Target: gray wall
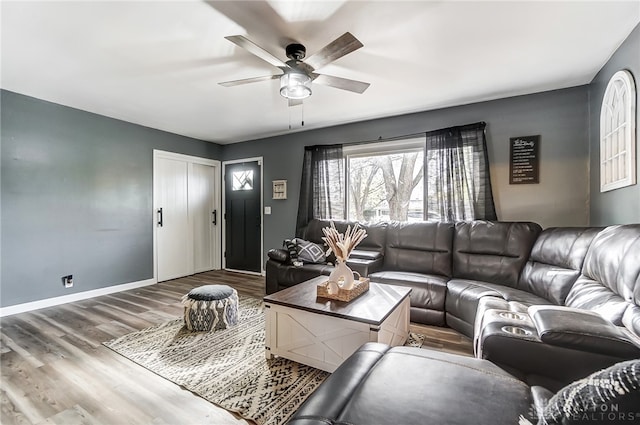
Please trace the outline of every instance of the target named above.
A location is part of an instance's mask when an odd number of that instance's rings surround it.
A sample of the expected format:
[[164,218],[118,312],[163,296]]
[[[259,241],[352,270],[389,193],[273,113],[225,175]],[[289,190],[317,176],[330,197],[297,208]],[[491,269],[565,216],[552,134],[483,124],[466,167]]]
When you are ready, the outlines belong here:
[[[153,278],[152,223],[152,180],[153,148],[220,160],[221,146],[196,140],[58,105],[7,91],[1,91],[1,220],[1,305],[6,306],[120,284]],[[74,288],[63,289],[61,275],[74,274]]]
[[[601,100],[608,80],[618,69],[630,69],[637,81],[640,74],[640,30],[638,26],[597,75],[590,85],[457,107],[381,119],[222,146],[191,139],[65,107],[1,90],[1,195],[0,305],[5,306],[151,278],[153,274],[152,231],[152,149],[159,149],[210,158],[228,160],[259,156],[264,157],[265,206],[272,206],[272,214],[265,217],[265,251],[294,234],[304,145],[349,143],[389,138],[480,121],[486,121],[493,188],[499,220],[534,220],[545,227],[572,225],[602,225],[640,221],[640,184],[602,194],[599,190],[599,117]],[[508,185],[509,137],[541,134],[541,184],[531,185]],[[276,179],[288,179],[288,200],[272,200],[270,182]],[[74,274],[75,288],[62,289],[60,276]]]
[[[294,235],[304,145],[347,143],[388,138],[481,121],[486,121],[492,184],[499,220],[532,220],[544,226],[579,226],[588,224],[588,125],[588,86],[573,88],[394,117],[280,136],[224,146],[223,153],[225,160],[264,156],[265,206],[272,206],[272,215],[265,217],[265,250],[280,246],[283,239]],[[540,183],[533,185],[508,185],[509,137],[541,135]],[[272,200],[270,184],[275,179],[288,179],[288,200]]]
[[636,88],[636,135],[637,181],[640,183],[640,105],[638,101],[640,97],[640,26],[637,26],[630,35],[595,77],[589,86],[589,94],[590,118],[589,122],[590,132],[590,220],[592,225],[604,225],[634,223],[640,223],[640,184],[614,190],[604,193],[600,193],[600,114],[602,101],[607,84],[615,72],[624,69],[629,70],[634,76]]

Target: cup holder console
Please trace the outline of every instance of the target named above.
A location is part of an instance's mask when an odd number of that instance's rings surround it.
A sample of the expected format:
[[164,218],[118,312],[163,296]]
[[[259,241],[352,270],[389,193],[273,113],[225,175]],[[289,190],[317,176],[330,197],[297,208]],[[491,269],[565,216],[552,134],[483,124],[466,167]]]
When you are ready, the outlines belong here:
[[505,319],[513,320],[524,321],[526,320],[526,316],[523,314],[514,312],[504,311],[499,313],[499,316]]
[[476,357],[487,359],[499,365],[505,365],[518,368],[518,358],[512,358],[512,350],[537,350],[542,342],[539,337],[537,330],[529,315],[525,312],[496,309],[487,309],[481,319],[481,323],[477,327],[475,344],[474,348]]
[[500,329],[504,332],[507,333],[514,335],[523,336],[528,336],[532,335],[532,332],[524,328],[516,326],[504,326]]

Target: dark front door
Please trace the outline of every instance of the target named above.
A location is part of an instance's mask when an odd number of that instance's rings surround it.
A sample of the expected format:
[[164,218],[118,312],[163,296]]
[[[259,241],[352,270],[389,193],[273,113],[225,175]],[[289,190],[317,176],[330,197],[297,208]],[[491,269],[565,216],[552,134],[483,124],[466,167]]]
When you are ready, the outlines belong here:
[[244,163],[226,164],[225,169],[225,266],[228,269],[247,271],[261,272],[261,236],[262,232],[261,225],[261,194],[260,165],[258,161]]

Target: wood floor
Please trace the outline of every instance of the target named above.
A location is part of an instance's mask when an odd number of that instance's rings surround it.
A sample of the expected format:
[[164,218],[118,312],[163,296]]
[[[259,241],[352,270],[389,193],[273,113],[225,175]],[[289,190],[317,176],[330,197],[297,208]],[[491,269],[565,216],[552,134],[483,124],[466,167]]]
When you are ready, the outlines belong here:
[[[105,341],[182,316],[180,298],[192,288],[203,284],[222,283],[236,288],[239,294],[257,297],[264,296],[264,277],[221,271],[213,271],[118,293],[2,318],[0,324],[0,364],[1,368],[0,421],[3,425],[16,424],[98,424],[247,424],[247,422],[133,363],[102,345]],[[430,327],[412,324],[411,329],[428,336],[425,345],[439,349],[471,355],[471,341],[450,329]]]

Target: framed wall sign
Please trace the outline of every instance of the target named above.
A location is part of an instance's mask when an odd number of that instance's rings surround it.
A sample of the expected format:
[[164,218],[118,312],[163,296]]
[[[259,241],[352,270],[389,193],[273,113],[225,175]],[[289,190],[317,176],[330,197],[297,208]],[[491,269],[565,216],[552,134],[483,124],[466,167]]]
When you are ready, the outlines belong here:
[[540,135],[526,136],[510,138],[509,184],[535,184],[539,183],[539,163],[540,141]]
[[287,180],[274,180],[272,181],[273,187],[273,199],[287,199]]

